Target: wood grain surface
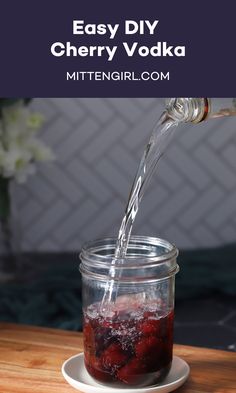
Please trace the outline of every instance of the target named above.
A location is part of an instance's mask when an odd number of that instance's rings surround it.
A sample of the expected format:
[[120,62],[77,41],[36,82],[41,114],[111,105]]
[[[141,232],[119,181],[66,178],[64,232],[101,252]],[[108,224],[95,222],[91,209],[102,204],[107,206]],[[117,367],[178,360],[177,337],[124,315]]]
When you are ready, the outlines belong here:
[[[83,351],[83,345],[82,334],[74,332],[13,324],[4,323],[0,323],[0,393],[71,393],[76,392],[63,378],[61,372],[61,366],[64,361],[71,356]],[[179,356],[188,362],[191,368],[189,380],[175,393],[236,393],[236,353],[177,345],[175,345],[174,350],[175,355]]]

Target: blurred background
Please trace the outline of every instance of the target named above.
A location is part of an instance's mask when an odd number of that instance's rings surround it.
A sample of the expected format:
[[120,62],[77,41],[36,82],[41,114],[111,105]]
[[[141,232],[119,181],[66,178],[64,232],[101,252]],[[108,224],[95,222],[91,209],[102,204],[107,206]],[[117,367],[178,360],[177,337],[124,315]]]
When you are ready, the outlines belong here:
[[[23,101],[0,99],[2,143],[14,144],[12,156],[6,158],[0,149],[0,164],[3,168],[0,183],[1,242],[0,253],[0,319],[6,321],[81,330],[81,284],[78,270],[80,245],[89,240],[117,234],[129,192],[142,152],[154,125],[163,111],[165,103],[164,99],[41,98]],[[197,125],[184,125],[179,127],[146,192],[132,233],[162,237],[176,244],[180,251],[179,262],[181,270],[176,279],[176,313],[175,342],[231,350],[236,350],[236,116],[203,122]],[[29,149],[31,156],[25,151],[23,158],[14,146],[15,138],[21,144],[18,133],[20,129],[28,129],[23,145],[25,150]],[[9,132],[10,142],[3,139],[5,128]]]

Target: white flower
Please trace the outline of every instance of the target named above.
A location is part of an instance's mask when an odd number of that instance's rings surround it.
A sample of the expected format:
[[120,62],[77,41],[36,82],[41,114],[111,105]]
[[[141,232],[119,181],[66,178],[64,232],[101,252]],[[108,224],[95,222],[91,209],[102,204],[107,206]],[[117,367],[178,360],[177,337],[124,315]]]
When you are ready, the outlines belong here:
[[41,141],[34,137],[35,138],[31,137],[27,143],[27,147],[28,149],[31,153],[34,160],[39,161],[50,161],[54,159],[55,158],[53,153],[52,153],[51,149],[46,146]]
[[12,105],[4,107],[2,110],[3,118],[5,122],[9,124],[11,123],[15,123],[19,124],[20,121],[23,116],[24,114],[25,116],[24,106],[22,101],[18,101],[18,102]]
[[23,100],[13,105],[6,107],[2,110],[2,117],[0,120],[0,175],[1,175],[7,178],[14,178],[19,182],[24,182],[28,175],[35,173],[35,167],[34,163],[37,161],[49,161],[55,158],[50,148],[48,147],[35,136],[36,131],[41,127],[43,120],[43,116],[38,113],[33,113],[24,105]]
[[28,128],[32,130],[36,130],[42,126],[44,119],[44,117],[39,113],[33,113],[28,116],[27,123]]
[[24,172],[28,173],[27,167],[31,164],[32,156],[27,150],[17,148],[17,147],[13,146],[13,147],[8,150],[10,151],[5,152],[4,157],[4,159],[2,163],[2,168],[3,176],[7,178],[10,178],[14,176],[18,179],[18,175],[23,173]]
[[15,144],[17,145],[21,143],[22,139],[24,139],[24,138],[21,131],[17,126],[17,124],[8,124],[4,126],[6,127],[2,133],[1,140],[2,138],[2,143],[5,147],[7,150],[9,147],[9,145]]

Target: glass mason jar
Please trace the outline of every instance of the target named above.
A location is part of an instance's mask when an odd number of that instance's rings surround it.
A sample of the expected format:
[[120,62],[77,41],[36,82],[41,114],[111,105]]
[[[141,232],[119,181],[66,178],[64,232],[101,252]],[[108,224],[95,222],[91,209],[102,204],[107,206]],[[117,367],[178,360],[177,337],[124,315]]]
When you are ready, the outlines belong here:
[[[170,370],[172,359],[174,304],[174,289],[175,275],[179,270],[176,260],[178,253],[177,248],[168,242],[158,238],[138,236],[133,236],[130,241],[125,259],[114,262],[116,239],[108,238],[87,243],[82,249],[80,270],[82,275],[84,353],[85,366],[90,375],[100,383],[118,383],[123,387],[131,385],[140,386],[147,386],[158,382],[164,378]],[[104,293],[108,288],[112,289],[112,297],[108,301]],[[113,270],[111,279],[111,265]]]

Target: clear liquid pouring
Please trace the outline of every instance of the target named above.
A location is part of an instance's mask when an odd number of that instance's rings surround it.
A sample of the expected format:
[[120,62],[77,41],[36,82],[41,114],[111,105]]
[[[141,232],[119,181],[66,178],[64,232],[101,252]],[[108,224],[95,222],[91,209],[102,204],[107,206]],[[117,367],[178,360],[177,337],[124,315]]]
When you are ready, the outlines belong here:
[[167,101],[165,112],[161,116],[154,128],[149,141],[145,149],[132,185],[125,211],[118,234],[118,236],[114,258],[112,262],[109,274],[110,280],[107,281],[102,302],[102,308],[105,301],[106,304],[116,299],[116,295],[113,290],[114,284],[114,279],[117,274],[114,266],[118,264],[122,264],[122,261],[125,257],[134,221],[138,211],[140,203],[152,175],[156,167],[159,160],[164,153],[177,127],[180,123],[187,122],[198,123],[212,118],[216,118],[224,116],[236,115],[236,98],[172,98]]

